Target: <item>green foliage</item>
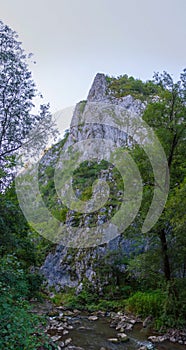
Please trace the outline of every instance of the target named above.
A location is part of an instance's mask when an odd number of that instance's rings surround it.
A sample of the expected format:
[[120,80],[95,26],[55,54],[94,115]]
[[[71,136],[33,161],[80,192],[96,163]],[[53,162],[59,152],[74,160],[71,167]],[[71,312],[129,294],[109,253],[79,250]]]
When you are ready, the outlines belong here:
[[158,317],[162,314],[162,310],[165,299],[165,297],[161,290],[155,290],[157,291],[149,292],[137,292],[129,298],[126,302],[126,310],[141,316],[145,317],[151,315],[155,316],[153,317]]
[[22,269],[21,264],[15,255],[8,255],[0,260],[0,286],[1,290],[0,299],[0,348],[9,350],[10,349],[18,350],[23,349],[35,350],[40,346],[49,343],[43,332],[42,325],[44,320],[31,313],[28,298],[35,296],[38,291],[39,285],[39,277],[35,275],[27,275],[25,271]]
[[153,244],[151,240],[150,245],[154,244],[154,248],[151,248],[145,252],[142,253],[137,255],[130,259],[128,266],[128,272],[130,276],[135,276],[138,282],[138,287],[141,291],[145,291],[149,289],[155,289],[162,286],[164,279],[163,273],[162,272],[160,273],[162,265],[161,262],[160,255],[161,257],[161,252],[159,246],[159,242],[154,240]]
[[122,299],[118,300],[112,300],[100,299],[99,295],[95,293],[92,293],[85,288],[77,295],[75,295],[75,291],[72,289],[67,292],[56,294],[55,295],[52,299],[52,300],[57,306],[63,305],[68,308],[71,309],[87,310],[91,312],[96,311],[102,310],[103,311],[119,310],[124,307],[125,303],[126,302]]
[[160,316],[157,320],[157,324],[160,326],[167,328],[174,327],[181,328],[183,329],[186,325],[186,306],[185,302],[186,298],[186,281],[183,279],[178,279],[178,278],[174,280],[169,282],[165,287],[165,300],[163,306],[162,312]]
[[80,102],[79,109],[80,113],[83,113],[87,102],[88,101],[84,100]]
[[145,291],[144,292],[138,291],[135,293],[125,301],[126,311],[128,311],[144,317],[151,315],[154,317],[154,323],[156,328],[158,329],[162,328],[166,329],[171,327],[184,328],[186,324],[186,318],[185,320],[186,313],[186,309],[184,301],[186,297],[185,286],[186,288],[185,281],[179,279],[170,282],[166,285],[161,285],[161,289]]
[[172,228],[172,237],[171,254],[171,258],[172,256],[171,262],[173,274],[178,276],[184,278],[186,277],[186,234],[185,235],[186,229],[186,209],[185,211],[186,205],[186,177],[179,187],[178,185],[174,190],[171,195],[167,204],[167,220],[169,220]]
[[159,90],[158,86],[152,81],[143,82],[143,81],[139,79],[135,79],[134,77],[130,76],[129,78],[127,74],[119,76],[116,78],[107,76],[108,88],[108,94],[112,95],[118,98],[120,98],[124,96],[131,95],[135,98],[137,98],[143,100],[148,100],[148,98],[157,95]]
[[[40,328],[41,322],[36,315],[32,315],[29,311],[29,303],[21,301],[13,302],[12,297],[10,294],[7,297],[4,292],[0,297],[1,306],[0,309],[1,314],[0,317],[0,348],[2,349],[11,350],[9,349],[18,350],[23,349],[36,350],[39,346],[43,345],[48,342]],[[40,334],[35,337],[36,330]]]
[[16,162],[16,156],[19,150],[25,141],[28,142],[28,136],[31,130],[37,129],[38,137],[34,136],[34,141],[29,140],[29,148],[32,149],[36,152],[38,144],[46,144],[52,131],[55,133],[51,115],[49,111],[49,105],[41,105],[40,110],[38,114],[30,113],[34,105],[33,100],[38,94],[35,84],[32,79],[32,75],[28,67],[28,58],[21,46],[16,33],[1,21],[0,22],[0,107],[0,162],[1,166],[0,175],[0,191],[7,187],[11,180]]
[[52,299],[53,302],[57,305],[63,305],[71,309],[78,308],[76,309],[84,310],[88,308],[88,306],[94,304],[98,299],[98,295],[94,294],[96,293],[91,293],[85,289],[84,289],[77,295],[75,294],[75,290],[71,288],[66,292],[60,293],[55,295]]
[[[92,187],[95,181],[101,177],[102,171],[107,170],[112,178],[106,180],[110,189],[110,196],[104,208],[105,212],[97,211],[89,215],[89,222],[85,225],[93,226],[97,225],[98,215],[107,215],[108,218],[112,217],[119,208],[121,204],[122,199],[117,197],[119,191],[123,192],[123,181],[120,174],[116,168],[112,165],[105,161],[98,163],[90,161],[85,161],[73,172],[73,189],[75,193],[78,192],[77,196],[80,200],[85,201],[90,200],[92,193]],[[54,170],[60,154],[60,150],[66,139],[63,140],[52,149],[48,150],[40,164],[39,171],[39,185],[42,196],[45,203],[48,208],[55,217],[62,222],[66,221],[67,216],[73,215],[73,223],[70,224],[77,227],[81,220],[85,220],[85,216],[80,213],[71,212],[61,201],[56,192],[54,181]],[[47,166],[44,165],[46,159],[48,159]],[[112,211],[109,210],[112,205]],[[51,156],[55,153],[55,157]]]

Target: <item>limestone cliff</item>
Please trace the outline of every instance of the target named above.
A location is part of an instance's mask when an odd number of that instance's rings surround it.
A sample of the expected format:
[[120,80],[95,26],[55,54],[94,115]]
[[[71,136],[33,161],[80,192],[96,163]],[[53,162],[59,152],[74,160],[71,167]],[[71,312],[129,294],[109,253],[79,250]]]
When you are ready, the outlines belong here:
[[[90,284],[100,292],[103,285],[110,283],[117,283],[118,276],[125,270],[124,257],[126,257],[135,250],[135,242],[120,234],[115,238],[106,243],[96,247],[86,249],[80,248],[68,248],[59,244],[56,248],[55,252],[51,252],[47,257],[43,266],[42,271],[48,281],[49,286],[54,286],[58,290],[68,287],[75,287],[78,292],[81,289],[84,283]],[[110,152],[113,144],[119,147],[130,145],[131,141],[127,134],[120,127],[120,121],[116,117],[115,110],[120,109],[129,113],[137,115],[141,114],[145,107],[145,103],[135,99],[130,95],[119,98],[115,98],[110,92],[106,76],[103,74],[98,73],[94,80],[86,101],[82,101],[77,104],[72,117],[69,134],[63,145],[63,150],[74,144],[83,140],[94,139],[105,139],[111,141],[110,150],[108,146],[108,152]],[[106,208],[104,207],[97,211],[96,216],[92,214],[85,214],[78,218],[78,225],[84,227],[89,225],[93,220],[96,225],[102,225],[108,218],[112,214],[113,210],[117,210],[120,204],[115,205],[113,199]],[[66,225],[73,225],[77,217],[71,209],[66,215],[65,220]],[[114,181],[112,171],[110,164],[108,168],[101,173],[102,178],[107,178],[112,184]],[[45,166],[53,165],[55,157],[49,151],[42,161]],[[123,189],[118,189],[114,183],[117,201],[123,193]],[[81,193],[80,187],[76,193]]]

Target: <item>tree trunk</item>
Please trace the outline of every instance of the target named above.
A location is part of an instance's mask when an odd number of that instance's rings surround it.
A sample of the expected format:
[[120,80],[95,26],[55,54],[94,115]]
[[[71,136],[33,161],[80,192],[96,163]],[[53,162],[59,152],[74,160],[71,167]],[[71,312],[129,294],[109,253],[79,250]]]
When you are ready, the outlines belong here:
[[159,234],[160,239],[161,243],[162,254],[163,260],[163,265],[164,273],[166,281],[170,281],[171,277],[170,266],[168,254],[168,249],[167,245],[166,234],[164,229],[162,229]]

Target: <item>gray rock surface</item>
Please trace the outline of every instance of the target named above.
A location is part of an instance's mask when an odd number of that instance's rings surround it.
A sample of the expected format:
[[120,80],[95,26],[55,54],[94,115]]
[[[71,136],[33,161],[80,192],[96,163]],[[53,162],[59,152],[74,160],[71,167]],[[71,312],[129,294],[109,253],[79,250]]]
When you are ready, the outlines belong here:
[[[69,136],[63,148],[64,152],[70,146],[83,140],[92,139],[105,139],[111,142],[107,149],[108,155],[111,151],[114,143],[117,147],[130,145],[132,141],[124,131],[121,126],[121,121],[118,117],[121,113],[127,114],[130,118],[133,114],[140,115],[145,107],[145,103],[135,99],[131,96],[126,96],[120,99],[112,97],[109,93],[106,78],[104,74],[98,73],[94,80],[86,101],[82,101],[77,104],[72,119],[70,129]],[[112,278],[112,266],[116,255],[123,254],[127,255],[134,251],[134,241],[128,240],[120,235],[107,244],[93,248],[87,249],[73,249],[58,245],[55,252],[49,253],[41,269],[50,286],[55,286],[57,291],[66,287],[76,287],[77,293],[81,291],[84,283],[91,283],[97,290],[101,292],[102,286],[109,283],[109,279]],[[100,266],[103,262],[111,267],[109,274],[103,274],[99,272]],[[102,225],[105,219],[104,212],[104,208],[102,208],[102,215],[98,215],[98,225]],[[73,212],[71,212],[65,224],[70,225],[73,223]],[[46,166],[50,163],[51,157],[55,157],[55,153],[44,160]],[[125,266],[121,264],[118,268],[120,269],[121,273],[125,271]],[[88,224],[89,216],[86,216],[84,223]]]

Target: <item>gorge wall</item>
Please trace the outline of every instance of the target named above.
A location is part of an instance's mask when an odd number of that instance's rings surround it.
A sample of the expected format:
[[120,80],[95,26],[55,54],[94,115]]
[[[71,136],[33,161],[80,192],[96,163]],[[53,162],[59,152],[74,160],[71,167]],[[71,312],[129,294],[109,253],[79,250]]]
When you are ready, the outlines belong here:
[[[126,259],[136,251],[135,239],[138,240],[138,235],[132,239],[127,238],[124,234],[119,234],[104,244],[89,248],[67,247],[61,244],[57,245],[54,252],[49,253],[43,265],[41,270],[48,282],[48,286],[54,286],[58,291],[67,287],[76,287],[77,294],[82,288],[84,284],[88,284],[101,293],[103,286],[110,283],[117,284],[125,271],[126,263]],[[120,110],[129,114],[129,116],[136,115],[141,115],[145,107],[145,103],[135,99],[130,95],[119,98],[114,97],[109,89],[107,78],[104,74],[98,73],[94,80],[86,101],[81,101],[76,105],[72,119],[69,132],[64,141],[46,153],[42,160],[43,170],[41,168],[41,173],[44,178],[43,183],[45,183],[49,180],[46,169],[50,169],[54,166],[57,156],[61,150],[66,150],[72,145],[83,140],[96,139],[104,139],[108,140],[107,154],[112,151],[113,144],[117,147],[131,146],[132,140],[128,134],[120,128],[121,121],[115,111]],[[101,225],[107,221],[120,206],[124,189],[120,185],[118,188],[114,181],[120,176],[114,173],[112,165],[108,163],[108,167],[101,170],[99,168],[99,177],[109,182],[113,188],[115,195],[106,206],[101,208],[95,213],[79,215],[72,210],[64,211],[65,214],[63,219],[68,226],[78,225],[82,227],[86,227],[92,224],[97,225]],[[76,187],[76,196],[81,195],[84,187],[89,183],[85,181],[89,173],[85,167],[82,174],[84,182],[82,186]],[[146,249],[144,245],[139,249]],[[86,162],[87,167],[92,165]],[[58,197],[58,203],[60,206],[60,201]]]

